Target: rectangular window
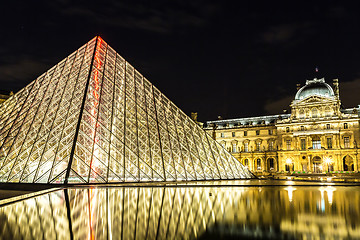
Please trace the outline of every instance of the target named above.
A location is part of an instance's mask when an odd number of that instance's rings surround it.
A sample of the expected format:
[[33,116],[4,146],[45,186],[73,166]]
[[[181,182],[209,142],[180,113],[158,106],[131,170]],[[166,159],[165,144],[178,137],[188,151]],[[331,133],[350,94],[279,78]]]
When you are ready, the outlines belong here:
[[232,137],[235,137],[235,132],[232,132]]
[[271,129],[268,130],[269,135],[273,135],[273,130]]
[[260,130],[256,130],[256,135],[260,135]]
[[344,137],[344,148],[350,148],[350,138],[348,137]]
[[313,149],[321,149],[321,141],[319,140],[314,140],[312,141]]
[[306,139],[301,139],[301,150],[306,150]]
[[273,151],[274,149],[274,143],[275,142],[271,141],[269,143],[269,151]]
[[247,136],[247,131],[244,131],[244,136]]
[[221,135],[222,139],[224,137],[224,133],[221,133],[220,137]]
[[330,129],[330,124],[326,124],[326,129]]
[[301,126],[301,131],[304,131],[305,130],[304,126]]
[[237,149],[236,143],[233,143],[232,151],[235,153]]
[[261,144],[262,143],[258,142],[256,144],[256,151],[260,151]]
[[247,152],[248,152],[248,142],[245,142],[244,145],[244,151]]
[[332,138],[327,138],[327,147],[328,149],[332,149]]
[[286,131],[287,133],[290,132],[290,128],[288,127],[286,127]]
[[291,150],[291,140],[286,140],[286,148],[287,150]]
[[344,129],[348,129],[348,124],[346,123],[344,123]]

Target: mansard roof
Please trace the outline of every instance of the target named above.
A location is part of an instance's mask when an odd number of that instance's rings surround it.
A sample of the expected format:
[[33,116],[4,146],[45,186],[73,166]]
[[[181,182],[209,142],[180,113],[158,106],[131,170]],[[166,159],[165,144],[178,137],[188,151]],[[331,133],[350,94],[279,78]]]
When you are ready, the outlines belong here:
[[214,124],[220,126],[228,126],[226,125],[233,126],[238,126],[245,125],[252,126],[264,124],[265,125],[274,124],[276,120],[281,119],[289,118],[291,114],[280,114],[276,115],[270,115],[266,116],[250,117],[243,118],[229,119],[223,120],[207,121],[207,126]]

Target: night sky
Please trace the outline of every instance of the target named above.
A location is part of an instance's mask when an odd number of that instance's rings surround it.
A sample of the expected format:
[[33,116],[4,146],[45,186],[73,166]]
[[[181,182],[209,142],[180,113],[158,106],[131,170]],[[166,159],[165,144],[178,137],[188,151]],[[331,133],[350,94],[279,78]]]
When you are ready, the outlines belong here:
[[[198,112],[200,121],[213,120],[220,115],[225,118],[248,117],[282,113],[289,105],[295,96],[297,83],[305,84],[306,79],[323,76],[328,83],[332,83],[332,78],[338,78],[340,83],[340,95],[344,107],[353,107],[360,104],[360,10],[355,1],[353,5],[337,1],[287,1],[287,3],[275,1],[238,1],[236,5],[231,1],[117,1],[84,1],[50,0],[48,1],[9,1],[1,4],[0,65],[0,90],[17,92],[44,72],[97,35],[101,36],[106,42],[128,61],[172,101],[186,113]],[[316,65],[319,69],[319,73],[315,73]]]

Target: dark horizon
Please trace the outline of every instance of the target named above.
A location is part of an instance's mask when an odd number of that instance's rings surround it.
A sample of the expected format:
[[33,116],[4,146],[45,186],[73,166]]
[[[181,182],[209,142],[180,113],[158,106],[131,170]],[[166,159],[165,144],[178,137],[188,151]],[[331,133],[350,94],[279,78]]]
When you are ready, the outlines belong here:
[[[148,3],[107,1],[100,5],[92,1],[81,4],[63,0],[35,3],[25,2],[7,2],[3,9],[3,33],[0,39],[0,89],[6,91],[18,91],[95,36],[99,35],[114,49],[129,62],[171,100],[187,114],[198,111],[199,121],[214,120],[220,115],[224,118],[248,117],[282,113],[282,110],[288,108],[296,93],[296,84],[305,85],[305,80],[324,77],[327,83],[332,84],[332,79],[339,78],[340,88],[340,97],[344,107],[348,108],[360,105],[360,96],[356,93],[360,88],[360,60],[357,56],[360,51],[360,21],[355,4],[326,1],[306,4],[293,2],[284,4],[261,1],[234,5],[227,3],[210,3],[206,1],[186,2],[181,1]],[[319,67],[319,72],[315,72],[315,67]]]

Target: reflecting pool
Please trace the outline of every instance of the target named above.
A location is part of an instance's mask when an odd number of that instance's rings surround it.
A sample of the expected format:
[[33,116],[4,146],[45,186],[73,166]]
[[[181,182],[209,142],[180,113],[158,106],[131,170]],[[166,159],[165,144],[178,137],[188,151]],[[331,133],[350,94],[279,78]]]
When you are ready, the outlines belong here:
[[287,185],[285,186],[248,186],[244,187],[234,186],[184,186],[162,187],[151,186],[143,187],[114,187],[74,188],[62,189],[6,205],[0,208],[0,239],[224,239],[239,238],[252,239],[256,238],[279,239],[360,239],[360,186],[327,186],[317,185],[307,186]]

